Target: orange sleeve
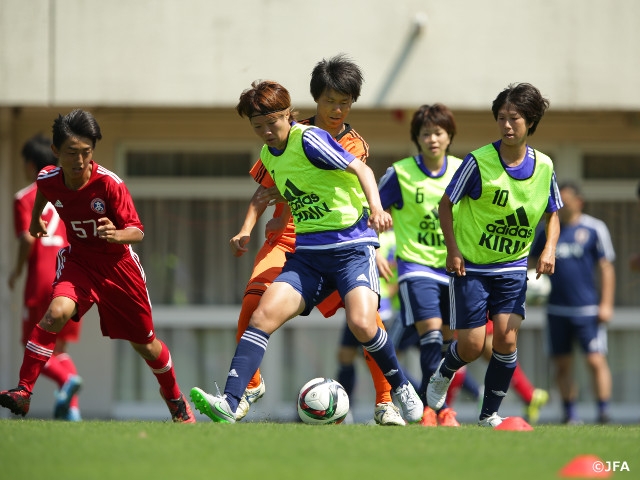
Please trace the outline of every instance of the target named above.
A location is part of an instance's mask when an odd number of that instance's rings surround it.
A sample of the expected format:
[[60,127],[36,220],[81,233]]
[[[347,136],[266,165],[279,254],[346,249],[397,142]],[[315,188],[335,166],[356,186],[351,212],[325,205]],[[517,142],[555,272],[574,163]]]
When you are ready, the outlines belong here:
[[366,163],[369,153],[369,147],[365,140],[355,130],[351,129],[347,134],[340,138],[339,142],[343,147],[347,151],[355,156],[360,160]]
[[263,186],[263,187],[268,188],[275,186],[275,184],[271,176],[266,168],[260,159],[258,159],[251,169],[250,174],[256,182]]

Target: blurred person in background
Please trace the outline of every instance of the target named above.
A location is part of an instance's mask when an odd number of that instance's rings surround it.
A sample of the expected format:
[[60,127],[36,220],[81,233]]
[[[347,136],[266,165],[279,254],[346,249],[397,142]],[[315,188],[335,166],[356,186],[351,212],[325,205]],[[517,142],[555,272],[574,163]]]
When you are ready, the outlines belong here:
[[[46,166],[57,165],[58,161],[51,148],[52,141],[43,135],[39,134],[29,139],[22,147],[22,157],[26,177],[30,184],[16,193],[14,197],[14,230],[19,243],[14,265],[7,283],[12,291],[26,266],[26,279],[24,288],[22,322],[22,345],[26,345],[32,330],[44,316],[51,300],[52,284],[55,278],[57,258],[59,250],[67,245],[66,229],[52,203],[47,203],[43,211],[43,219],[48,225],[49,233],[47,237],[35,238],[28,232],[37,191],[36,180],[39,172]],[[77,393],[81,386],[82,382],[72,358],[67,351],[67,343],[79,341],[81,322],[68,322],[58,335],[52,355],[43,367],[42,373],[59,385],[55,395],[54,419],[74,421],[81,420],[78,397]]]
[[[550,277],[551,287],[547,308],[547,326],[551,357],[555,368],[555,379],[562,399],[564,414],[563,422],[569,424],[579,423],[576,407],[578,392],[573,376],[573,342],[577,341],[583,351],[592,380],[592,385],[597,404],[597,422],[602,424],[610,422],[608,409],[612,388],[612,378],[607,359],[607,326],[613,317],[615,293],[615,272],[614,265],[615,255],[608,228],[603,221],[583,213],[584,201],[579,188],[575,183],[564,183],[559,187],[564,206],[559,212],[561,228],[556,251],[556,272]],[[537,261],[546,239],[545,232],[541,231],[536,236],[530,254],[532,263]]]

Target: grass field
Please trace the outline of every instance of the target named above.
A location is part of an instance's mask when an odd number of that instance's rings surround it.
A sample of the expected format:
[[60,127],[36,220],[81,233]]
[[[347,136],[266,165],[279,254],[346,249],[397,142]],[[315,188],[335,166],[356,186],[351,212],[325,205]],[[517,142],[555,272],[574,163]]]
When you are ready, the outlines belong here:
[[0,420],[0,479],[32,479],[39,478],[77,480],[110,479],[229,479],[233,478],[272,479],[408,479],[418,478],[535,480],[558,478],[558,471],[578,455],[593,454],[606,461],[626,461],[630,471],[617,472],[614,478],[640,479],[640,426],[573,426],[541,425],[530,431],[500,431],[465,425],[459,428],[385,427],[362,425],[312,426],[296,423],[252,423],[221,425],[205,420],[195,425],[182,425],[160,422],[92,421],[70,423],[31,419],[21,420]]

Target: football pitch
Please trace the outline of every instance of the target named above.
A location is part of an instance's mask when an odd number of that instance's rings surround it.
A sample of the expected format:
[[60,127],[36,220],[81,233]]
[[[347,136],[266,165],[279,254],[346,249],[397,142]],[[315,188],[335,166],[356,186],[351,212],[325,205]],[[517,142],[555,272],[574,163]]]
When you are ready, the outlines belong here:
[[191,479],[247,478],[260,479],[339,479],[460,478],[525,480],[559,478],[558,472],[579,455],[594,455],[606,462],[626,462],[627,469],[614,473],[615,478],[640,479],[640,426],[577,426],[541,425],[530,431],[499,431],[465,424],[459,428],[385,427],[358,424],[346,425],[312,426],[299,423],[278,423],[258,422],[227,425],[216,424],[200,418],[196,425],[180,425],[167,422],[109,421],[87,421],[72,423],[33,419],[19,420],[0,420],[0,477],[8,479],[28,478],[75,479]]

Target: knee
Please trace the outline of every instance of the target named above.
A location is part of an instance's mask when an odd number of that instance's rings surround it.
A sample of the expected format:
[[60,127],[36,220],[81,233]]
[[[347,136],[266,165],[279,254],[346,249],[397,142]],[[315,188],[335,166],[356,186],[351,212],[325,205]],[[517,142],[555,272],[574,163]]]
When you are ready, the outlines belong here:
[[252,314],[249,321],[249,326],[263,330],[267,324],[269,316],[268,315],[264,308],[258,307]]
[[52,303],[42,319],[39,323],[40,327],[48,331],[60,331],[65,324],[71,316],[62,306],[58,304]]
[[458,357],[462,360],[467,363],[471,363],[477,359],[481,356],[484,349],[484,343],[472,342],[462,342],[458,341],[456,350]]
[[553,359],[555,367],[557,376],[565,376],[570,374],[572,370],[572,362],[569,356],[557,356]]
[[595,371],[607,368],[608,364],[605,355],[598,353],[593,353],[586,356],[587,363],[590,368]]
[[351,331],[358,341],[362,343],[367,342],[374,338],[377,332],[379,327],[375,321],[368,321],[370,320],[363,317],[356,317],[354,318],[349,318],[347,322],[349,327]]
[[156,338],[152,343],[142,344],[130,343],[134,349],[140,356],[146,360],[152,361],[157,359],[160,355],[162,348],[160,343]]
[[494,333],[492,341],[492,350],[497,352],[501,354],[510,354],[516,351],[517,347],[516,336],[512,335],[505,336],[497,335]]

